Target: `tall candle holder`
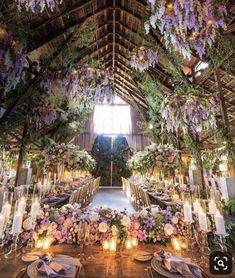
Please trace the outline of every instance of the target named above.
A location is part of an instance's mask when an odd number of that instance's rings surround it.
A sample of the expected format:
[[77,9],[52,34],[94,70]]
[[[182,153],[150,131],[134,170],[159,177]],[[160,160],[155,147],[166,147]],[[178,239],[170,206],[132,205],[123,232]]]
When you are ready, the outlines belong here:
[[20,203],[17,200],[15,204],[15,210],[12,225],[12,230],[11,232],[13,236],[13,241],[11,245],[10,250],[8,253],[6,253],[4,257],[7,259],[11,259],[19,256],[20,254],[19,247],[18,249],[19,234],[21,233],[23,218],[23,214],[19,208],[18,204]]
[[222,252],[227,252],[226,240],[226,236],[227,238],[228,234],[218,234],[216,231],[215,235],[217,235],[219,239],[219,245]]

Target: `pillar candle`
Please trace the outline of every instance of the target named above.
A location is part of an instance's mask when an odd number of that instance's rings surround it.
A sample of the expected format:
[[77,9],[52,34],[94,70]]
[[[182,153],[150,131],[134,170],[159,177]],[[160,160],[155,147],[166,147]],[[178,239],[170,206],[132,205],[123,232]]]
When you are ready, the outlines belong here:
[[200,211],[201,207],[200,203],[198,199],[196,199],[193,204],[193,208],[195,213],[198,213]]
[[40,204],[39,204],[38,200],[34,200],[36,201],[33,203],[32,202],[31,211],[31,216],[32,218],[36,218],[38,212],[40,208]]
[[26,200],[23,196],[19,202],[18,207],[18,211],[22,213],[24,213],[26,208]]
[[217,209],[215,216],[215,222],[216,230],[217,234],[221,235],[225,235],[226,233],[225,225],[223,216],[222,216],[218,210]]
[[217,209],[215,202],[211,199],[209,203],[209,213],[213,215],[216,213]]
[[21,232],[23,219],[23,215],[22,213],[18,211],[14,216],[13,220],[12,229],[12,234],[17,234]]
[[208,230],[207,220],[206,213],[203,212],[201,208],[200,211],[198,213],[198,217],[200,230],[207,232]]
[[184,214],[184,221],[188,223],[194,222],[192,220],[192,211],[191,206],[188,202],[187,200],[186,202],[183,206]]
[[2,208],[2,215],[5,217],[5,221],[8,222],[10,217],[11,211],[11,205],[8,203],[6,203]]
[[4,231],[5,220],[5,216],[2,214],[0,214],[0,237],[1,237]]

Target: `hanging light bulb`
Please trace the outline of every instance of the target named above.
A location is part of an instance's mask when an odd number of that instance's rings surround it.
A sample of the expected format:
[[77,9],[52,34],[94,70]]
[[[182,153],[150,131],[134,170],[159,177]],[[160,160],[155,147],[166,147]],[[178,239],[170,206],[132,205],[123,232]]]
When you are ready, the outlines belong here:
[[153,128],[153,124],[151,122],[149,125],[149,129],[152,130]]

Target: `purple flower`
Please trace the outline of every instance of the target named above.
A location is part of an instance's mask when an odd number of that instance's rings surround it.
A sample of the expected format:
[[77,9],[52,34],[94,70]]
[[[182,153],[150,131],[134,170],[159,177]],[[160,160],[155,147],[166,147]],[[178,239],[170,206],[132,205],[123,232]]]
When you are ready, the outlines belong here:
[[45,218],[40,222],[42,223],[40,223],[42,227],[48,226],[50,223],[50,222],[49,218]]
[[151,229],[152,228],[154,227],[155,223],[154,219],[150,217],[147,217],[145,221],[144,221],[146,225],[146,227]]

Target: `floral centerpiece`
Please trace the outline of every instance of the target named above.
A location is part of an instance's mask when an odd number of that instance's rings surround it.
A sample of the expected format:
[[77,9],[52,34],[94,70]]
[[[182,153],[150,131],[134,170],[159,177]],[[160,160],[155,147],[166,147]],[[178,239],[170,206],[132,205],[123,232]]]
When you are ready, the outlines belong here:
[[2,84],[5,92],[9,92],[12,90],[14,90],[19,82],[24,79],[24,69],[27,65],[26,59],[27,51],[25,45],[16,39],[10,31],[7,31],[5,27],[0,25],[0,84]]
[[186,134],[190,130],[199,132],[203,130],[214,129],[216,128],[216,115],[220,114],[219,102],[219,98],[217,95],[207,96],[199,96],[177,95],[173,95],[165,98],[162,103],[161,110],[162,117],[166,120],[166,124],[167,130],[172,132],[177,131],[180,127]]
[[61,144],[53,144],[42,153],[45,160],[45,166],[48,167],[52,167],[58,164],[58,163],[62,163],[68,159],[69,157],[69,146],[63,143]]
[[156,63],[157,63],[157,54],[150,48],[146,48],[142,46],[143,47],[141,47],[135,51],[131,57],[131,61],[130,63],[131,67],[141,72],[148,70],[150,67],[154,68]]
[[206,0],[201,1],[197,0],[176,0],[172,1],[162,0],[148,0],[150,8],[150,18],[145,24],[145,29],[148,34],[151,25],[155,30],[158,27],[165,40],[166,47],[171,50],[172,49],[176,50],[183,54],[185,58],[190,58],[191,54],[191,50],[195,50],[201,58],[205,53],[206,46],[211,46],[215,39],[217,30],[222,29],[226,29],[225,16],[226,18],[227,12],[225,6],[218,1]]
[[[157,242],[166,243],[173,236],[175,236],[184,229],[180,213],[174,214],[170,209],[164,210],[159,210],[158,207],[152,208],[146,208],[130,215],[126,210],[119,212],[107,207],[101,207],[81,209],[77,203],[73,205],[65,205],[61,208],[50,208],[46,204],[44,207],[38,214],[36,227],[33,236],[35,241],[44,238],[48,238],[55,243],[80,244],[78,235],[81,225],[85,224],[89,227],[88,230],[89,231],[87,239],[88,243],[101,242],[115,238],[120,245],[125,243],[126,239],[130,237],[138,239],[141,242]],[[30,219],[26,214],[25,216],[22,233],[20,234],[20,238],[23,244],[27,242],[32,233],[30,230]]]
[[130,170],[139,171],[137,172],[142,172],[155,167],[167,169],[171,169],[175,167],[178,161],[178,152],[174,149],[172,145],[165,145],[152,143],[151,145],[146,147],[143,151],[138,152],[131,157],[128,161],[127,164]]

